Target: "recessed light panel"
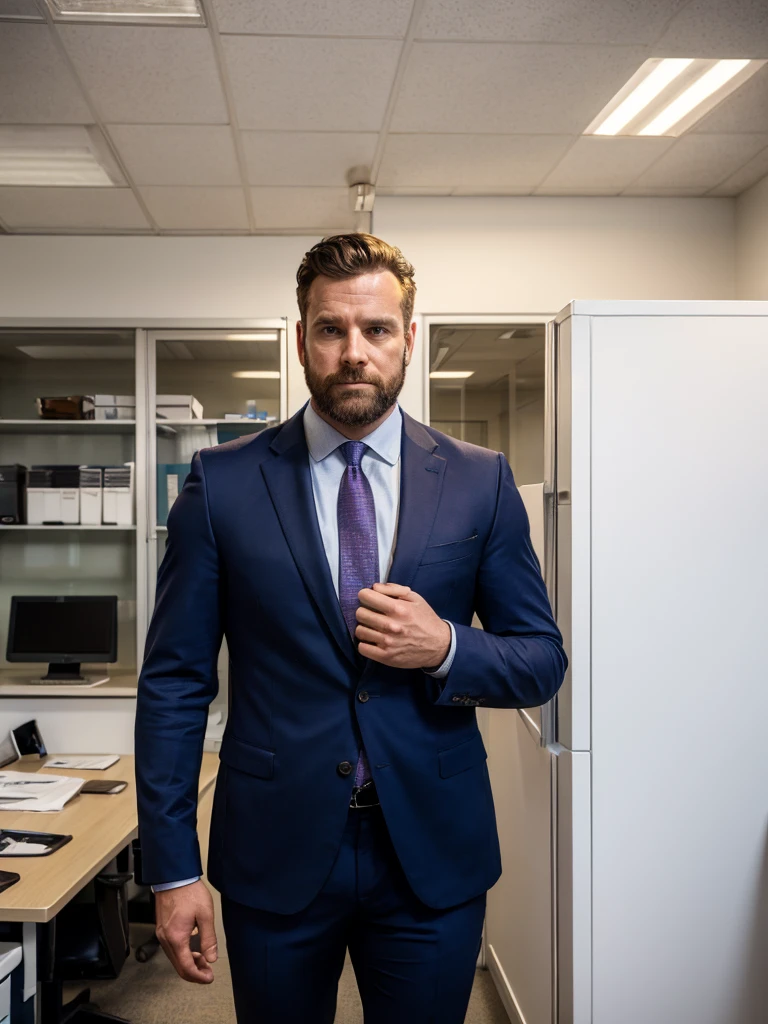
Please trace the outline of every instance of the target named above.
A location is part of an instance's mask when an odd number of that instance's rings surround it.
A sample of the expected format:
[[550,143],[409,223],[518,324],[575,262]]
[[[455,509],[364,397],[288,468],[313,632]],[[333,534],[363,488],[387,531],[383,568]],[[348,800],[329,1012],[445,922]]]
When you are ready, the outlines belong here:
[[475,371],[434,371],[429,373],[430,379],[440,379],[444,380],[455,379],[467,379],[473,375]]
[[767,61],[744,59],[654,58],[645,62],[586,129],[585,135],[617,136],[679,136],[755,73]]
[[203,12],[198,0],[45,0],[54,20],[64,22],[100,22],[130,24],[185,24],[200,25],[204,24]]
[[124,180],[101,134],[95,129],[78,126],[54,127],[12,126],[0,126],[0,185],[35,186],[108,187],[124,185]]

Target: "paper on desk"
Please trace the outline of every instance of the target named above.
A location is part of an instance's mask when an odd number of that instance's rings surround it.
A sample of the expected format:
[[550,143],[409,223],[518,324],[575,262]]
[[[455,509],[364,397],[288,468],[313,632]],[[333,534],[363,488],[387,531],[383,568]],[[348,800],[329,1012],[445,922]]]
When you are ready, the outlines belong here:
[[59,811],[77,794],[85,781],[84,778],[53,775],[49,774],[44,775],[23,772],[3,771],[0,775],[0,810],[31,811]]

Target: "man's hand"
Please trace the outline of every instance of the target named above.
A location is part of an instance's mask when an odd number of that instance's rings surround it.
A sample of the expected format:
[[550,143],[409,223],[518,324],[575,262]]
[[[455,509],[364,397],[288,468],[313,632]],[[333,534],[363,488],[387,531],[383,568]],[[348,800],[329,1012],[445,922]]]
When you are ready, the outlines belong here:
[[[184,886],[160,891],[155,894],[156,919],[156,934],[166,954],[181,978],[194,983],[209,984],[214,980],[212,965],[217,959],[217,943],[214,925],[214,912],[211,894],[203,882],[199,880]],[[190,948],[190,940],[196,928],[199,935],[200,952],[193,952]]]
[[361,655],[386,665],[403,669],[424,668],[438,668],[446,658],[451,645],[451,630],[447,623],[440,618],[423,598],[409,588],[395,584],[375,583],[373,587],[361,590],[358,596],[361,604],[356,613],[358,624],[355,634],[359,641],[358,651]]

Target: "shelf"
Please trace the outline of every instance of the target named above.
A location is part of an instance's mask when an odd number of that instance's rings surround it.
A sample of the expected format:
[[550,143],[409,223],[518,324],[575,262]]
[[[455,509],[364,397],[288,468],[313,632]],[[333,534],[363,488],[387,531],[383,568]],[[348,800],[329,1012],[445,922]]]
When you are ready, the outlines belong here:
[[99,432],[103,429],[107,433],[122,433],[131,434],[135,433],[135,420],[55,420],[33,419],[0,419],[0,432],[13,434],[36,433],[42,434],[85,433],[89,431]]
[[118,525],[110,524],[94,525],[72,524],[67,525],[41,524],[0,524],[0,530],[17,531],[136,531],[136,525]]

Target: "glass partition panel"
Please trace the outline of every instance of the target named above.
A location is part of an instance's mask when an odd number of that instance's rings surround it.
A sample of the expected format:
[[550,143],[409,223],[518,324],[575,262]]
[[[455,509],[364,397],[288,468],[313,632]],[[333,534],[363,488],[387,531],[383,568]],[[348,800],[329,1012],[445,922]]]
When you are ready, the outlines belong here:
[[137,662],[137,532],[135,493],[136,432],[135,386],[136,370],[135,332],[130,330],[0,330],[0,674],[20,681],[44,673],[46,663],[6,661],[11,596],[116,596],[118,600],[117,664],[108,666],[110,677],[125,672],[135,677]]
[[[450,436],[503,453],[508,460],[531,516],[543,512],[539,493],[525,485],[541,485],[544,480],[545,366],[545,329],[543,324],[444,324],[431,324],[429,359],[430,424]],[[540,708],[527,712],[540,731],[541,725]]]

